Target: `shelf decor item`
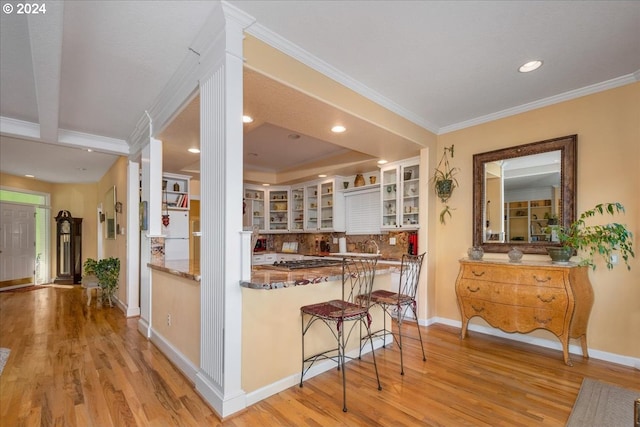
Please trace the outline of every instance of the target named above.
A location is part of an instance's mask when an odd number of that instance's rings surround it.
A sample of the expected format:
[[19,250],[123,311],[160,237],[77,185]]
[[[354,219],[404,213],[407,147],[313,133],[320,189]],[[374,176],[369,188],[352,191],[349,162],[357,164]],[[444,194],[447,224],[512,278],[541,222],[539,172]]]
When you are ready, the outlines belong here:
[[363,175],[361,174],[357,174],[355,179],[354,182],[354,187],[358,187],[363,186],[365,185],[365,181]]
[[512,247],[512,248],[508,253],[509,261],[513,263],[520,263],[523,256],[523,252],[516,247]]
[[575,251],[579,251],[586,255],[582,258],[580,265],[588,265],[594,270],[597,268],[593,258],[598,254],[605,260],[607,269],[612,269],[615,264],[614,258],[619,253],[630,271],[629,257],[636,257],[633,248],[633,235],[624,224],[616,223],[610,223],[602,225],[587,225],[586,220],[597,215],[626,213],[624,207],[620,202],[597,204],[594,208],[584,211],[568,228],[558,227],[557,232],[558,238],[565,250],[564,257],[558,259],[552,248],[546,248],[554,263],[567,263]]
[[480,246],[476,246],[469,248],[467,252],[470,260],[481,260],[484,254],[484,249]]
[[450,166],[447,152],[454,158],[454,144],[449,147],[444,147],[444,151],[436,169],[435,170],[431,180],[433,184],[436,194],[445,205],[439,216],[441,224],[446,224],[446,214],[450,217],[452,216],[451,209],[447,203],[452,194],[453,190],[459,185],[455,177],[459,170],[459,168]]

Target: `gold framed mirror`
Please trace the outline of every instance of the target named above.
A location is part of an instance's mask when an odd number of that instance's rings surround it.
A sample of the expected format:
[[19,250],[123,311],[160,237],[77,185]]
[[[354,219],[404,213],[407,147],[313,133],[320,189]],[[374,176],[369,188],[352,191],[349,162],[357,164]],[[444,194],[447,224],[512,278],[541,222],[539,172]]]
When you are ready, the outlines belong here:
[[546,254],[546,246],[560,246],[554,230],[559,226],[569,226],[576,218],[576,198],[577,134],[561,137],[473,155],[473,245],[482,247],[485,252],[507,253],[513,246],[528,254]]

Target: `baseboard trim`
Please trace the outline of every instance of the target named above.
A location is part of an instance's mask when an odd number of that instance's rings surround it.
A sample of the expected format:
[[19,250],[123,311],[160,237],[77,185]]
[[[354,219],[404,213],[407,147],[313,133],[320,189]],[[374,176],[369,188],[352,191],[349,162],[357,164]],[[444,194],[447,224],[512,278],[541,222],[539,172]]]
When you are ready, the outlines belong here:
[[[496,328],[481,325],[469,324],[467,330],[499,337],[557,350],[562,351],[562,346],[559,341],[531,336],[531,335],[515,333],[506,333]],[[631,367],[636,367],[640,366],[640,358],[631,357],[589,348],[589,356],[592,358]],[[462,327],[461,321],[439,317],[429,318],[427,324],[438,323],[458,328]],[[569,353],[582,356],[582,350],[580,345],[569,344]]]
[[189,359],[174,346],[164,337],[152,328],[151,331],[150,341],[159,348],[164,355],[190,380],[194,383],[196,382],[196,375],[198,372],[199,368],[192,363]]
[[[249,406],[267,398],[300,383],[300,372],[287,377],[283,378],[275,382],[256,390],[246,394],[246,404]],[[326,360],[315,364],[309,369],[305,375],[305,381],[331,369],[335,369],[338,364],[330,360]],[[378,338],[373,341],[374,350],[383,347],[383,338]],[[347,353],[347,357],[358,358],[359,349],[354,349]],[[388,334],[385,339],[385,345],[389,345],[393,343],[393,337]],[[371,352],[371,346],[367,344],[362,350],[362,354],[366,354]]]
[[138,321],[138,330],[145,338],[149,339],[151,336],[151,329],[149,324],[147,320],[141,317]]
[[140,316],[141,312],[139,307],[132,308],[132,307],[127,306],[125,313],[125,314],[127,318],[136,317]]
[[241,390],[233,394],[228,394],[224,397],[222,391],[215,385],[203,371],[199,371],[196,376],[196,382],[195,386],[196,390],[200,395],[223,420],[226,417],[247,408],[246,396],[245,392]]

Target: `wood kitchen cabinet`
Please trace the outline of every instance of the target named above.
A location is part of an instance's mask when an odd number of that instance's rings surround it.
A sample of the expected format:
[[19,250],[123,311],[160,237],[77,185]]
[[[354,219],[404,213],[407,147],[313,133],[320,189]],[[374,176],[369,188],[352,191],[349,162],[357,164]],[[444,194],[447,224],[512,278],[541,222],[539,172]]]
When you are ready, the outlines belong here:
[[273,187],[266,189],[262,186],[247,184],[244,187],[244,194],[245,212],[243,218],[243,226],[248,227],[258,227],[259,231],[265,233],[272,232],[276,232],[280,233],[289,231],[290,227],[289,219],[290,219],[289,203],[290,193],[289,187]]
[[460,261],[460,269],[456,284],[456,293],[462,320],[461,339],[465,338],[469,321],[473,317],[477,316],[485,320],[488,324],[505,332],[527,333],[537,329],[548,330],[558,338],[562,345],[564,362],[568,365],[572,366],[568,351],[570,338],[580,339],[583,357],[588,357],[587,339],[586,335],[589,318],[594,299],[592,287],[589,280],[587,267],[574,264],[566,265],[556,265],[549,262],[531,262],[513,263],[497,260],[485,260],[475,261],[464,259]]
[[304,231],[311,231],[329,232],[333,231],[345,231],[344,198],[342,194],[338,193],[337,189],[343,182],[341,178],[336,177],[326,180],[313,182],[305,184],[304,215]]
[[386,230],[414,230],[419,228],[420,186],[420,175],[419,158],[417,157],[398,162],[389,163],[381,167],[381,198],[382,220],[381,229]]
[[291,231],[296,232],[300,232],[304,230],[304,220],[305,216],[304,201],[304,186],[295,186],[291,188],[291,200],[290,204],[291,208]]
[[289,232],[289,193],[290,195],[289,187],[282,187],[278,188],[272,187],[267,191],[268,197],[268,212],[265,220],[267,224],[267,231],[276,232]]
[[245,185],[244,190],[244,197],[245,209],[243,217],[243,226],[251,228],[256,226],[261,232],[266,230],[266,221],[265,221],[267,210],[266,202],[267,198],[267,193],[264,188],[259,186]]

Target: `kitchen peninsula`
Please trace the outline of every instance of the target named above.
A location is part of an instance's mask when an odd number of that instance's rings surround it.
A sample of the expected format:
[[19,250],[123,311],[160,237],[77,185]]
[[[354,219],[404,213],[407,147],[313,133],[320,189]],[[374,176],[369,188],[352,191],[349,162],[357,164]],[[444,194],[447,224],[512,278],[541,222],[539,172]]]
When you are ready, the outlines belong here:
[[[339,260],[334,260],[334,265],[287,270],[273,266],[254,266],[251,271],[251,278],[240,283],[242,294],[242,386],[249,400],[256,401],[296,384],[299,380],[301,361],[301,327],[300,306],[322,301],[341,298],[342,270]],[[198,266],[187,261],[159,262],[151,263],[153,309],[151,326],[153,333],[152,341],[166,353],[173,353],[174,363],[193,381],[200,362],[200,278]],[[314,326],[311,333],[307,335],[307,345],[309,350],[335,347],[335,340],[329,329]],[[373,289],[391,289],[391,274],[398,266],[378,262]],[[372,330],[381,329],[383,312],[377,309],[372,312]],[[307,378],[317,374],[334,366],[330,361],[317,364]],[[357,352],[359,340],[352,336],[348,351]],[[374,344],[378,347],[383,343],[381,339]]]
[[[301,359],[301,324],[300,307],[318,302],[341,298],[342,272],[341,264],[331,266],[284,271],[272,266],[256,266],[252,268],[251,281],[242,281],[242,369],[243,373],[242,386],[250,399],[255,396],[256,401],[298,383],[300,379]],[[305,349],[312,353],[317,350],[335,348],[335,339],[330,330],[322,325],[318,324],[313,326],[306,339]],[[390,289],[392,265],[378,262],[373,289]],[[382,329],[383,311],[377,309],[372,311],[372,330]],[[317,364],[307,375],[306,379],[335,366],[331,361]],[[359,341],[356,336],[352,336],[347,351],[355,352],[357,357]],[[382,346],[382,339],[374,345]],[[363,352],[368,351],[369,346],[365,346]],[[354,334],[359,333],[356,327]]]

